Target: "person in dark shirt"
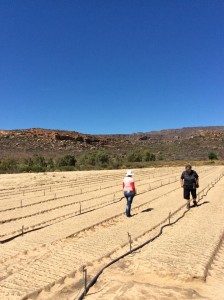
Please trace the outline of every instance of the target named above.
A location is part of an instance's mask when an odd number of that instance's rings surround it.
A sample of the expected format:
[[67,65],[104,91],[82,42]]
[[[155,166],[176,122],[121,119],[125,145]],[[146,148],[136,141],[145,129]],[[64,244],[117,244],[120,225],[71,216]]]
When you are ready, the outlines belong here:
[[188,200],[187,201],[187,207],[189,210],[190,206],[190,194],[192,195],[193,201],[194,206],[197,206],[196,196],[197,198],[196,192],[196,188],[200,187],[199,186],[199,177],[196,171],[192,170],[192,169],[191,165],[186,165],[185,170],[181,175],[181,179],[180,180],[181,186],[184,190],[184,199]]

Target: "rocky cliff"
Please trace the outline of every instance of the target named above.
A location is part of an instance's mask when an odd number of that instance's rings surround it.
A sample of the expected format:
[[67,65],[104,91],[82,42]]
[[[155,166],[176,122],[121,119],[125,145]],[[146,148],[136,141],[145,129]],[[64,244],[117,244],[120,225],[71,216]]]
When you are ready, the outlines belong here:
[[53,130],[36,128],[20,130],[0,130],[0,159],[5,158],[26,158],[34,154],[40,154],[49,157],[56,157],[62,155],[68,154],[80,155],[82,152],[100,149],[106,149],[112,152],[122,153],[122,151],[127,151],[139,149],[148,149],[160,159],[170,160],[187,159],[207,159],[209,151],[216,152],[220,159],[224,159],[224,125],[217,127],[199,127],[154,131],[143,133],[103,135],[95,135],[85,134],[73,131],[57,130]]

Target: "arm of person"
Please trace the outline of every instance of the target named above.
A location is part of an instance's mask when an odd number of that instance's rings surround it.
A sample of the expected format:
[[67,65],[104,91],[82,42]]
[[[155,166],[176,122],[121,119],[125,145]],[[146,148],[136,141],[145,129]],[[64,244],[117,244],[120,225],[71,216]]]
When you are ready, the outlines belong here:
[[184,178],[183,180],[181,177],[180,182],[181,187],[184,187]]
[[196,175],[196,186],[198,189],[199,185],[199,177],[197,173],[196,172],[197,177]]
[[196,187],[199,188],[199,177],[196,181]]
[[181,175],[180,180],[180,184],[183,189],[184,185],[184,171]]
[[133,182],[131,182],[131,187],[134,193],[136,194],[136,192],[135,183]]

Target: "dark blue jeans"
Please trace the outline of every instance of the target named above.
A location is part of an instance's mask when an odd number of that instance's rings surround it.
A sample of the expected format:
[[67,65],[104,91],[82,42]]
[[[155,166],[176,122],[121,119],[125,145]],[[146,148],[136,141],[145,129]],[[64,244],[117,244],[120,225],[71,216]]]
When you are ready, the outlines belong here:
[[133,199],[135,195],[135,193],[133,191],[127,192],[125,190],[124,195],[125,196],[127,200],[126,211],[126,216],[129,217],[131,216],[131,206]]

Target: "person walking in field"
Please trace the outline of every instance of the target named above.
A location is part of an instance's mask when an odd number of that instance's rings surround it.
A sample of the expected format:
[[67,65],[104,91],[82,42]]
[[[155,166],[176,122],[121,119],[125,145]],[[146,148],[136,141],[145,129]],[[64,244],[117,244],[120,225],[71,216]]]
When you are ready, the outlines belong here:
[[123,187],[124,195],[127,201],[126,210],[126,215],[127,217],[131,217],[131,207],[133,199],[136,193],[135,184],[133,177],[131,177],[135,174],[130,170],[128,170],[125,177],[124,176],[123,183]]
[[181,175],[180,182],[183,189],[184,199],[188,200],[187,201],[187,209],[190,209],[190,194],[192,195],[193,201],[194,206],[197,206],[196,196],[197,198],[196,192],[196,188],[200,187],[199,186],[199,177],[196,171],[192,170],[192,168],[190,164],[186,165],[185,170]]

